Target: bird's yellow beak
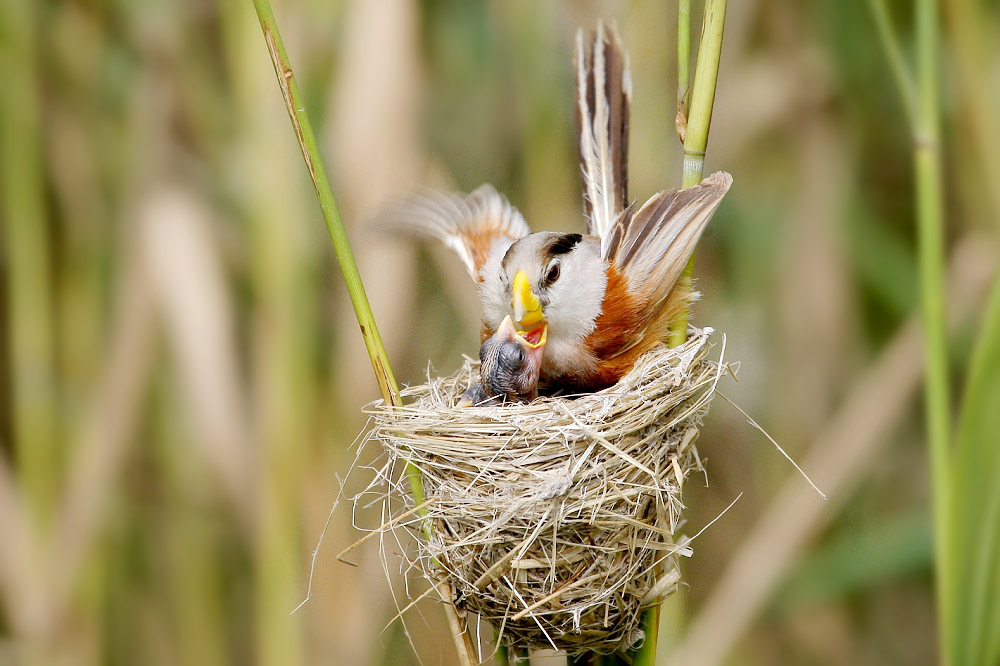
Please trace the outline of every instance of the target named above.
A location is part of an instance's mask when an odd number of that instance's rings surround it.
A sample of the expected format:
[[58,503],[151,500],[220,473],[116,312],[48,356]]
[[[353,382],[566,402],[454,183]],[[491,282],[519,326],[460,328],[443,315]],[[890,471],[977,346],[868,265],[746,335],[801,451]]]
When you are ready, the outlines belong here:
[[513,283],[513,292],[512,305],[514,312],[514,319],[519,329],[530,330],[540,322],[544,320],[544,316],[539,299],[532,289],[527,275],[522,271],[518,271],[515,275]]

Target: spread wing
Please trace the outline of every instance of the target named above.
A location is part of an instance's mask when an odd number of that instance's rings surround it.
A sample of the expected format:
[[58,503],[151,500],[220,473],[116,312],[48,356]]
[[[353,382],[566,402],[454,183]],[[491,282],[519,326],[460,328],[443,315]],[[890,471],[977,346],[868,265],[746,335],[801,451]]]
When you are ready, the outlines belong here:
[[716,172],[694,187],[680,190],[666,190],[653,196],[636,211],[634,204],[620,214],[606,240],[601,254],[627,277],[630,291],[646,295],[642,300],[655,312],[658,306],[664,302],[679,279],[704,229],[732,184],[732,176],[725,172]]
[[457,253],[470,274],[477,282],[482,280],[480,272],[489,255],[500,245],[505,249],[515,241],[529,234],[530,230],[520,212],[489,184],[484,184],[468,195],[445,193],[430,190],[412,195],[394,205],[380,217],[380,222],[390,228],[418,235],[436,237]]
[[595,33],[586,39],[582,30],[577,32],[575,61],[576,77],[577,115],[585,211],[588,221],[588,233],[604,240],[618,215],[625,207],[627,199],[627,173],[629,118],[631,99],[631,82],[628,65],[628,58],[620,42],[616,28],[599,22]]

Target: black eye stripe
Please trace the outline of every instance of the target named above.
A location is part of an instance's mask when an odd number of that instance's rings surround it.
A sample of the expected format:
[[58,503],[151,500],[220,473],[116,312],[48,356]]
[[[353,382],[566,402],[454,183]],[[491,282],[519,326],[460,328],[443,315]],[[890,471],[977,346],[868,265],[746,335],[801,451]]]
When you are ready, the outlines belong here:
[[548,251],[550,255],[555,256],[565,254],[571,251],[584,237],[580,234],[576,233],[574,234],[564,234],[556,237],[549,247]]

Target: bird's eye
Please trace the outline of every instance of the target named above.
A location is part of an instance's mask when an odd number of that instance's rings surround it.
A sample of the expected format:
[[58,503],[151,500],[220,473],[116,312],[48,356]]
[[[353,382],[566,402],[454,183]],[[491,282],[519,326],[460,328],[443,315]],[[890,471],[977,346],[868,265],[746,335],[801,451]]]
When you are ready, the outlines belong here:
[[519,345],[516,349],[514,356],[514,359],[518,368],[520,368],[525,363],[526,359],[526,354],[522,348]]
[[560,275],[560,262],[554,261],[547,269],[544,279],[547,286],[552,284],[557,281]]

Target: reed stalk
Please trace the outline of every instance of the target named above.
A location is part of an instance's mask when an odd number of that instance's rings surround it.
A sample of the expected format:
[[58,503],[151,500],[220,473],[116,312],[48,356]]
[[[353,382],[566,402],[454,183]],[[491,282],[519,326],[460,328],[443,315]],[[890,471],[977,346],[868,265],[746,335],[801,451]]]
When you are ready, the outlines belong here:
[[726,0],[707,0],[704,11],[703,24],[691,97],[691,104],[685,136],[682,183],[683,188],[691,187],[700,183],[703,177],[704,162],[713,111],[722,45],[727,4]]
[[1000,487],[996,482],[996,470],[1000,468],[1000,449],[996,445],[996,435],[1000,430],[1000,412],[995,408],[1000,402],[1000,277],[994,277],[993,293],[986,308],[966,378],[950,474],[950,523],[945,547],[949,549],[951,569],[944,573],[948,578],[949,604],[942,612],[947,613],[944,646],[947,652],[942,662],[957,666],[1000,663],[1000,600],[995,592],[1000,582]]
[[29,2],[4,3],[0,15],[3,37],[0,41],[0,76],[4,82],[0,97],[0,209],[3,217],[9,326],[9,362],[11,366],[13,405],[12,413],[14,446],[21,479],[36,515],[46,521],[53,508],[59,485],[61,462],[57,439],[57,417],[52,319],[51,242],[45,204],[41,147],[42,142],[38,76],[40,64],[35,39],[38,34],[38,4]]
[[269,0],[253,0],[268,51],[271,57],[283,99],[319,202],[329,235],[351,300],[382,396],[389,404],[400,405],[399,389],[394,376],[369,303],[336,201],[334,197],[311,123],[305,110],[305,105],[279,33]]
[[951,536],[949,527],[951,489],[949,481],[951,416],[944,292],[944,230],[943,185],[940,158],[940,122],[938,69],[939,51],[938,4],[936,0],[916,0],[916,107],[913,150],[916,194],[918,253],[926,377],[924,385],[927,435],[931,468],[932,509],[935,535],[936,587],[940,624],[941,664],[950,664],[949,648],[952,642],[953,597],[950,554],[947,544]]
[[[699,184],[703,178],[704,164],[715,96],[727,6],[726,0],[707,0],[704,10],[702,30],[683,144],[682,188],[687,188]],[[672,326],[669,342],[671,346],[677,346],[685,342],[689,313],[687,309]],[[692,253],[681,280],[691,281],[694,257]],[[679,55],[679,62],[686,60]]]
[[[690,106],[684,127],[682,187],[687,188],[699,184],[703,177],[705,157],[714,103],[722,45],[727,4],[727,0],[706,0],[702,28],[693,84],[690,94]],[[656,605],[643,614],[644,643],[635,653],[634,666],[655,666],[660,616],[660,606]],[[680,104],[684,97],[681,85],[689,70],[689,22],[690,6],[686,0],[682,0],[678,18],[678,96]],[[689,314],[686,310],[671,327],[669,343],[672,348],[685,343]],[[693,270],[693,253],[680,280],[690,282]],[[684,42],[688,47],[685,53],[681,49]],[[678,108],[678,119],[682,113]]]
[[952,518],[957,507],[952,505],[951,470],[952,466],[950,441],[951,423],[944,283],[944,236],[943,183],[940,159],[939,52],[938,3],[934,0],[916,0],[916,77],[911,73],[903,57],[899,38],[891,23],[885,0],[870,0],[869,5],[878,35],[900,94],[912,134],[921,318],[924,334],[924,353],[926,368],[924,387],[925,414],[931,474],[932,512],[934,535],[936,600],[939,620],[940,664],[951,664],[951,647],[954,640],[953,573],[948,544],[952,539]]
[[[302,97],[279,32],[269,0],[253,0],[268,51],[272,61],[282,96],[320,205],[330,239],[333,245],[382,397],[387,405],[402,406],[399,389],[373,315],[347,235]],[[475,652],[463,621],[450,601],[450,584],[440,580],[438,585],[461,663],[470,665],[476,663]],[[406,471],[415,504],[423,504],[425,496],[419,470],[409,464]]]

